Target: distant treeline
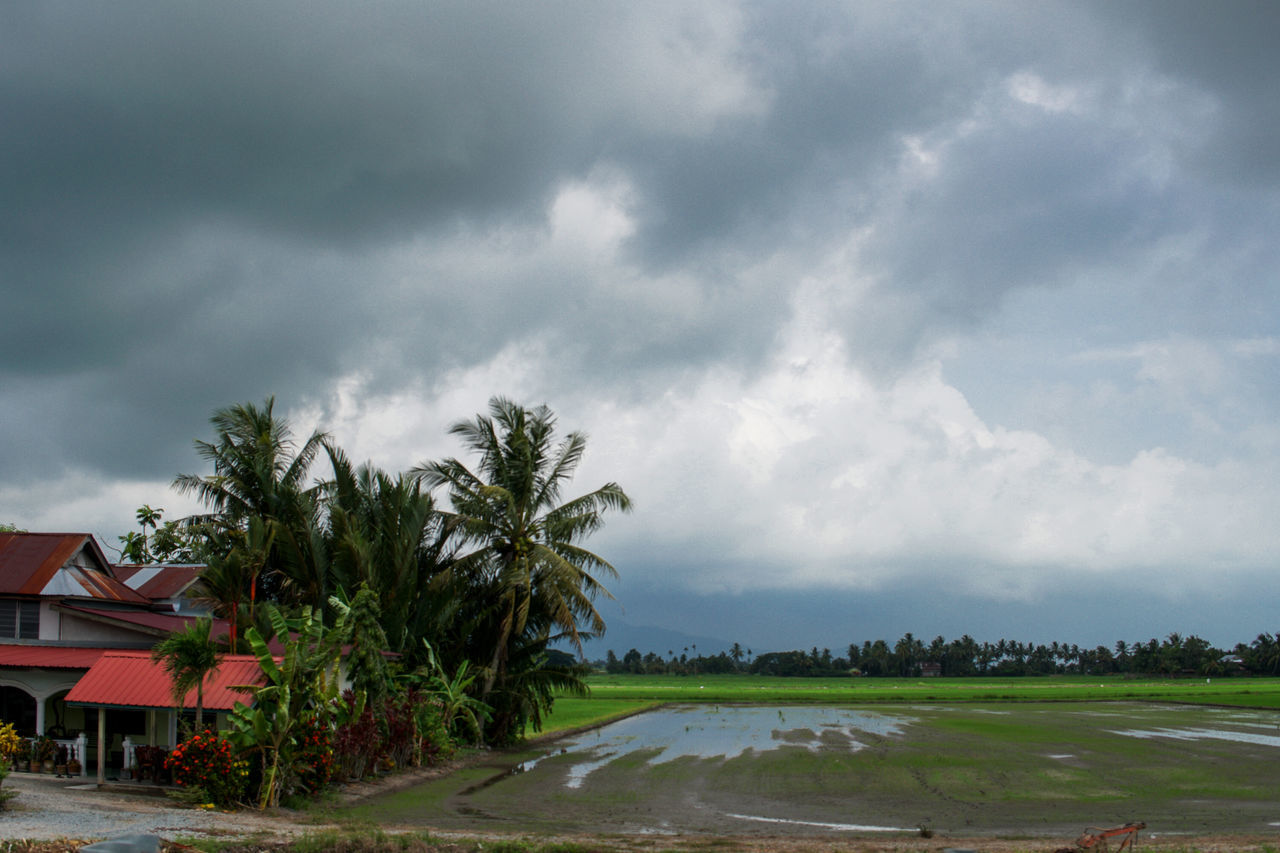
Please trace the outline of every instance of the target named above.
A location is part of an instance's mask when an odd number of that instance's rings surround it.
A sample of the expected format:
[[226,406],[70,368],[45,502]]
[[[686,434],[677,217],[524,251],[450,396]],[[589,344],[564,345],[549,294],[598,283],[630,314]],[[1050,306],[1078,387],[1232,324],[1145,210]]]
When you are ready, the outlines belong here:
[[707,674],[745,672],[764,675],[804,677],[861,676],[918,677],[923,675],[958,676],[1026,676],[1060,674],[1104,675],[1113,674],[1229,676],[1234,675],[1280,675],[1280,636],[1262,633],[1250,644],[1240,643],[1230,650],[1219,649],[1195,635],[1170,634],[1166,639],[1130,643],[1119,640],[1112,649],[1105,646],[1085,648],[1065,643],[1034,644],[1007,640],[980,643],[967,635],[949,642],[940,635],[927,644],[908,633],[892,645],[882,639],[849,645],[845,656],[835,656],[829,648],[764,653],[756,656],[735,643],[732,651],[711,656],[690,655],[687,648],[678,656],[670,649],[665,657],[632,649],[620,659],[609,649],[603,667],[610,673],[664,674]]

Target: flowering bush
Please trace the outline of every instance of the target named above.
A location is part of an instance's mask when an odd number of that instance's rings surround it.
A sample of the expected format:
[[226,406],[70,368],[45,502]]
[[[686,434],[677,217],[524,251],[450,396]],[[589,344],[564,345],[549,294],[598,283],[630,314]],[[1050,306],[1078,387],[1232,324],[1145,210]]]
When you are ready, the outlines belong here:
[[331,777],[334,765],[333,733],[327,722],[318,715],[314,715],[302,723],[297,738],[294,766],[298,775],[299,784],[306,792],[314,794],[321,790],[328,782]]
[[2,723],[0,727],[0,759],[10,759],[21,754],[24,758],[28,750],[27,741],[16,733],[14,725],[10,723]]
[[221,807],[237,803],[245,794],[249,773],[248,762],[236,755],[229,742],[214,732],[204,731],[195,734],[175,747],[165,759],[165,767],[169,770],[176,785],[203,791],[208,802]]

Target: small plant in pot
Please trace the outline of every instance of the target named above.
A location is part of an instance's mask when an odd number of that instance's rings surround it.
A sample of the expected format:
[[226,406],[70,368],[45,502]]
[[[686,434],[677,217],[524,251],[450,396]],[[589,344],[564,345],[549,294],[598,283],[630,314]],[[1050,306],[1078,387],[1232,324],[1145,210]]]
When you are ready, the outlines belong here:
[[38,764],[35,758],[34,742],[24,739],[24,743],[18,755],[21,769],[27,770],[29,772],[34,772],[38,769]]
[[69,751],[65,744],[59,744],[56,746],[55,761],[55,772],[58,777],[68,776],[67,769]]
[[24,737],[16,747],[12,754],[13,767],[18,770],[29,771],[31,759],[31,742]]
[[33,763],[37,763],[42,766],[45,771],[53,771],[57,746],[54,740],[47,736],[42,736],[36,740],[33,758]]

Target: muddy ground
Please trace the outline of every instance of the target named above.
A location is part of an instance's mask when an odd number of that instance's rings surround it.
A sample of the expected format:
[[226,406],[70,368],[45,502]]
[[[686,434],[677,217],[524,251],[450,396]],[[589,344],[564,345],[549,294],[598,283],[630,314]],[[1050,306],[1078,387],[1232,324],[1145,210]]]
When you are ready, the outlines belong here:
[[[1013,849],[1047,849],[1070,845],[1086,826],[1116,826],[1140,819],[1148,824],[1138,843],[1188,845],[1191,839],[1211,839],[1216,850],[1235,837],[1242,844],[1280,845],[1280,764],[1275,746],[1217,738],[1139,737],[1121,732],[1224,729],[1266,732],[1267,721],[1242,721],[1219,709],[1193,709],[1113,704],[1087,707],[1059,704],[1006,708],[946,707],[903,709],[910,723],[895,735],[854,734],[859,743],[853,750],[847,735],[831,732],[777,732],[774,737],[820,743],[724,757],[688,757],[659,761],[660,750],[619,750],[607,744],[587,754],[608,759],[589,772],[580,788],[565,787],[585,754],[553,745],[514,755],[494,755],[430,784],[375,798],[351,810],[350,817],[390,828],[604,837],[652,845],[652,849],[731,839],[742,849],[923,849],[954,847],[996,848],[993,839],[1009,839]],[[528,772],[511,772],[533,757],[541,759]]]
[[[1016,708],[910,708],[910,723],[893,735],[854,734],[862,747],[851,749],[848,733],[780,730],[775,738],[792,746],[725,757],[686,757],[655,763],[656,747],[616,753],[572,790],[563,784],[582,757],[568,742],[543,742],[520,752],[472,755],[451,765],[347,786],[321,805],[304,812],[202,814],[203,832],[162,801],[59,789],[40,802],[33,778],[24,782],[27,807],[0,817],[0,851],[47,853],[75,848],[52,841],[13,847],[14,830],[23,819],[42,814],[55,829],[70,822],[52,812],[81,816],[92,810],[119,822],[135,800],[140,820],[166,838],[253,836],[240,850],[284,851],[300,835],[330,833],[335,840],[323,848],[358,853],[460,853],[498,848],[534,851],[697,851],[854,853],[965,850],[1007,853],[1069,849],[1084,827],[1144,820],[1149,826],[1137,837],[1140,851],[1271,851],[1280,850],[1280,770],[1271,730],[1280,736],[1280,721],[1233,718],[1234,712],[1207,710],[1189,716],[1176,709],[1142,706],[1045,705]],[[1261,733],[1262,743],[1167,736],[1186,725]],[[863,824],[898,827],[896,832],[843,829],[830,824]],[[1125,730],[1164,731],[1159,738],[1117,734]],[[528,772],[511,771],[534,757],[542,759]]]

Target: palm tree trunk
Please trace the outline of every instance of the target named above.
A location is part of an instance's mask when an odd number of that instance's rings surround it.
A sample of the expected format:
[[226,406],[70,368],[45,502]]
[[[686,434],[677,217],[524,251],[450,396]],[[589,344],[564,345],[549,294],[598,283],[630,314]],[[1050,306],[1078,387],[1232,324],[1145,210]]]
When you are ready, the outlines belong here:
[[513,597],[508,596],[508,607],[500,626],[499,635],[486,677],[480,701],[485,701],[492,691],[501,674],[505,676],[506,654],[509,645],[513,627],[515,602]]

